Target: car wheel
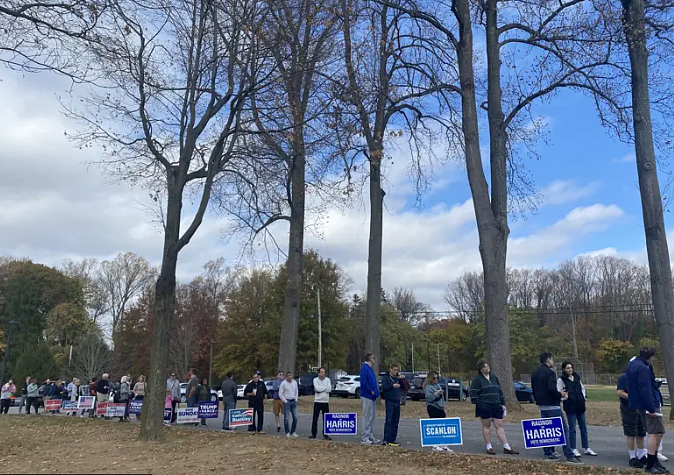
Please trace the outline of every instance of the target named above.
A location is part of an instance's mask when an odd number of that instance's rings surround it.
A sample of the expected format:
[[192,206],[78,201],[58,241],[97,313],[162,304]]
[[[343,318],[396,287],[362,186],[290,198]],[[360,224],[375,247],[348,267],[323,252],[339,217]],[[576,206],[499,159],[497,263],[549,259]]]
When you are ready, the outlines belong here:
[[358,388],[356,388],[354,395],[356,399],[360,398],[360,389]]

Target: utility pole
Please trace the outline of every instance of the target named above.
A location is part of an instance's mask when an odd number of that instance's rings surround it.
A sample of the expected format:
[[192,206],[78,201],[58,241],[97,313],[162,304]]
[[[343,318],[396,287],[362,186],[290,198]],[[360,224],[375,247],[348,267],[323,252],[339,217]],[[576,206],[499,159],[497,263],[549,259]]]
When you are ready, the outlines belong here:
[[413,374],[415,372],[414,365],[414,345],[413,341],[411,345],[413,347],[411,348],[412,354],[411,359],[412,365],[412,370]]
[[318,367],[320,368],[322,365],[322,326],[321,305],[320,294],[320,290],[317,286],[317,297],[318,319]]
[[438,374],[441,374],[440,358],[439,347],[439,343],[435,345],[437,345],[437,352],[438,370]]

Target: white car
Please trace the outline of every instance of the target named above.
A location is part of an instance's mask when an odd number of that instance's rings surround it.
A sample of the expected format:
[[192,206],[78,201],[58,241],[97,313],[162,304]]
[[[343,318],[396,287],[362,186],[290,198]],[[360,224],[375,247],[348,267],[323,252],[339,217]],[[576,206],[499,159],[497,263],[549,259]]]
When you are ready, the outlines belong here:
[[[186,402],[186,391],[188,384],[189,383],[180,383],[181,402]],[[210,392],[210,401],[215,402],[219,401],[219,395],[217,390],[211,389]]]
[[360,375],[348,375],[339,378],[336,383],[334,394],[340,396],[344,398],[348,398],[349,396],[353,396],[356,398],[360,397]]
[[245,385],[244,385],[240,384],[242,385],[237,385],[237,399],[244,399],[245,397],[244,393]]

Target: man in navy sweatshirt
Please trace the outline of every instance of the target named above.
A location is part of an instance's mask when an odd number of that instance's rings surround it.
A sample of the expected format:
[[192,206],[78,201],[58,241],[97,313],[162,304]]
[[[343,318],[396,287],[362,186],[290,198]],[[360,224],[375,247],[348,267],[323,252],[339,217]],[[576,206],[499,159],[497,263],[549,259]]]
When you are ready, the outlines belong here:
[[396,364],[392,364],[390,368],[390,373],[382,378],[382,392],[385,400],[386,418],[384,429],[384,444],[391,447],[397,447],[401,444],[396,443],[400,414],[400,403],[402,395],[401,380],[398,372],[400,367]]
[[661,409],[662,402],[653,371],[650,366],[652,358],[655,354],[655,348],[649,347],[640,349],[640,355],[629,363],[626,372],[629,397],[628,401],[629,409],[636,409],[649,436],[647,440],[647,458],[646,473],[664,474],[669,472],[658,462],[657,451],[665,431]]
[[362,364],[360,372],[360,393],[363,409],[362,423],[363,429],[363,433],[361,439],[361,443],[366,445],[379,444],[381,441],[375,438],[373,433],[376,416],[376,401],[379,396],[378,382],[373,368],[375,363],[375,359],[372,353],[365,354],[365,360]]

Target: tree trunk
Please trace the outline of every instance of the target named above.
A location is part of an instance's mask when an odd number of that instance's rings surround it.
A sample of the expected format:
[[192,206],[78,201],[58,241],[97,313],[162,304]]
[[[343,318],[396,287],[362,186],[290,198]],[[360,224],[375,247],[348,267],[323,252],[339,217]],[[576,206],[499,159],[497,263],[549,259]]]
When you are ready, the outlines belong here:
[[151,352],[150,371],[147,378],[148,388],[147,396],[143,401],[140,437],[142,441],[163,440],[163,417],[166,392],[166,381],[170,342],[170,333],[176,305],[176,273],[179,248],[178,244],[180,233],[180,222],[182,206],[182,185],[176,185],[175,173],[169,172],[168,185],[167,217],[164,238],[164,250],[160,274],[156,284],[155,307],[152,323],[153,333]]
[[[648,80],[648,56],[644,15],[645,11],[644,0],[622,0],[623,8],[623,26],[628,45],[631,68],[633,119],[636,159],[649,264],[652,299],[665,371],[668,381],[674,381],[674,294],[668,245],[664,222],[662,201],[658,179],[653,137]],[[670,419],[674,419],[674,405],[670,411]]]
[[[366,352],[372,353],[375,357],[375,364],[380,365],[379,357],[380,353],[380,329],[382,274],[382,245],[383,223],[383,203],[384,193],[381,187],[381,161],[383,154],[383,146],[379,149],[370,151],[370,225],[368,257],[367,293],[365,325],[366,329]],[[374,366],[375,372],[379,366]]]
[[294,147],[293,163],[291,165],[291,203],[288,259],[287,264],[287,275],[283,319],[280,338],[279,349],[278,370],[295,372],[297,340],[300,315],[300,304],[303,264],[303,248],[305,209],[305,155],[303,127],[299,126],[295,128],[293,143]]

